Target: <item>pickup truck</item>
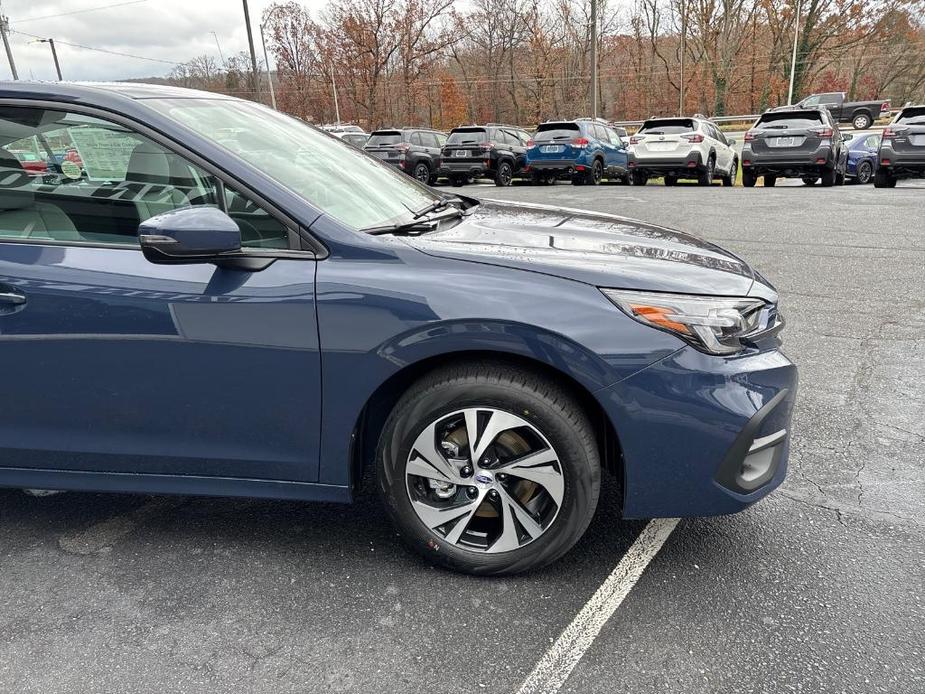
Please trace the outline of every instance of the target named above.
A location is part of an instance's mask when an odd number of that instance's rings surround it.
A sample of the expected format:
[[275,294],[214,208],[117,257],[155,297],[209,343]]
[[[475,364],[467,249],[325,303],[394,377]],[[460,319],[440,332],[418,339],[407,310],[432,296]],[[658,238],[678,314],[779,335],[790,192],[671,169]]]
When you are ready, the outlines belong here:
[[795,106],[804,107],[823,106],[827,108],[838,122],[851,123],[856,130],[863,130],[869,128],[875,119],[889,114],[891,107],[889,100],[850,102],[845,100],[846,95],[843,91],[826,93],[812,94],[801,101]]

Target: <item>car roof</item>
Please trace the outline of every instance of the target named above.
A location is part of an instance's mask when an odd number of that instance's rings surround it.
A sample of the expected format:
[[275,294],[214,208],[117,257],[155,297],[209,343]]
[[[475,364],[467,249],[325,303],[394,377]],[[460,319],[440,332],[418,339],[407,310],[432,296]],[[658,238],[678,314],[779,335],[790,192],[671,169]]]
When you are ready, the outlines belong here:
[[114,82],[56,82],[34,81],[0,81],[0,98],[22,98],[56,100],[73,102],[88,99],[101,106],[103,102],[117,103],[132,100],[178,98],[220,99],[234,99],[234,97],[221,94],[166,85],[128,82],[124,83]]

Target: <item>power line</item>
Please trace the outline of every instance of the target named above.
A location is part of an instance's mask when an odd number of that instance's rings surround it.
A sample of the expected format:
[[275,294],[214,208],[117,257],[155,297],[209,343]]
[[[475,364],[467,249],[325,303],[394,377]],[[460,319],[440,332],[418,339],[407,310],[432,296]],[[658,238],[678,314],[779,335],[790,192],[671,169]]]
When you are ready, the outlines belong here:
[[106,5],[70,11],[47,15],[28,17],[21,19],[17,19],[9,20],[13,23],[19,24],[38,20],[54,18],[107,9],[143,3],[149,0],[129,0],[127,1]]
[[[99,52],[117,56],[149,61],[172,65],[179,65],[179,62],[158,58],[127,53],[79,44],[56,39],[57,44],[65,45],[70,47]],[[10,33],[26,36],[36,39],[44,39],[45,37],[40,36],[26,32],[11,29]]]

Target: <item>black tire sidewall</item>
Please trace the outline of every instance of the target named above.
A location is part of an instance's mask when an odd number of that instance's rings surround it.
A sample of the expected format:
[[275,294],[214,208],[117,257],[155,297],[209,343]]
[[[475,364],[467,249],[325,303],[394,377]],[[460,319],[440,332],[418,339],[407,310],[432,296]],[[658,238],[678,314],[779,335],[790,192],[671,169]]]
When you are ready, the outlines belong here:
[[[397,404],[384,429],[377,452],[377,468],[380,492],[391,517],[401,531],[402,538],[411,548],[431,561],[456,570],[485,575],[520,572],[546,565],[563,555],[584,533],[596,506],[600,483],[600,465],[589,427],[581,414],[585,437],[577,435],[575,425],[561,407],[518,383],[492,382],[490,375],[476,381],[450,381],[434,384],[421,390],[413,389]],[[517,414],[540,430],[559,455],[565,486],[562,504],[552,525],[540,537],[517,550],[495,554],[464,550],[449,544],[422,523],[411,505],[406,486],[405,465],[414,441],[424,427],[443,416],[470,406],[492,407]]]

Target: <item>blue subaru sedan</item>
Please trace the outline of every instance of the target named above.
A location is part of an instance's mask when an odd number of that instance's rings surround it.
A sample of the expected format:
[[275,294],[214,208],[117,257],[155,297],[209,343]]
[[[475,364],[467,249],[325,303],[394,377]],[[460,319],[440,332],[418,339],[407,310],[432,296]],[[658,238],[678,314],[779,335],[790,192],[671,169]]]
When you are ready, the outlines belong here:
[[[0,401],[0,486],[62,490],[234,496],[349,502],[366,468],[374,468],[384,505],[410,547],[442,565],[477,574],[511,573],[542,566],[562,556],[583,535],[596,509],[602,472],[617,476],[625,518],[726,514],[744,509],[776,488],[785,476],[797,373],[780,349],[778,293],[741,258],[692,236],[642,222],[579,210],[492,202],[438,193],[317,129],[260,105],[219,95],[154,86],[0,83],[0,362],[5,366]],[[39,149],[56,163],[42,174],[26,171],[14,152]],[[53,153],[72,150],[80,155],[56,162]]]

